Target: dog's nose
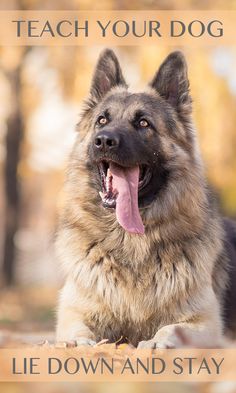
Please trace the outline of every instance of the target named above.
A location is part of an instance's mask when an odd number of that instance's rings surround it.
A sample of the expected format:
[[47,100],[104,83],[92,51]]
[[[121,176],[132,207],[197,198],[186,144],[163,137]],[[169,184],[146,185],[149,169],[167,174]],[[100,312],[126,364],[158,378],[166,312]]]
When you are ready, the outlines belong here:
[[95,137],[94,143],[95,147],[99,150],[108,151],[112,149],[117,148],[120,142],[118,135],[112,134],[109,132],[102,132]]

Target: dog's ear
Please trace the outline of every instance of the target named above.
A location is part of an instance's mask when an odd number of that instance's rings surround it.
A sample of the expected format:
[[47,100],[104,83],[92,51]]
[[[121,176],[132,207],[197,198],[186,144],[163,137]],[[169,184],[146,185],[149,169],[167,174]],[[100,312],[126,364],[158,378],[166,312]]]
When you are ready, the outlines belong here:
[[187,70],[187,66],[184,55],[181,52],[177,51],[170,54],[165,60],[160,67],[153,79],[151,83],[151,87],[157,90],[160,95],[165,99],[179,112],[184,109],[190,112],[191,110],[191,103],[192,101],[189,92],[189,84]]
[[95,103],[99,101],[111,88],[121,85],[122,86],[127,87],[127,85],[124,78],[117,58],[113,51],[109,49],[105,49],[101,54],[98,61],[93,78],[90,93],[90,97]]

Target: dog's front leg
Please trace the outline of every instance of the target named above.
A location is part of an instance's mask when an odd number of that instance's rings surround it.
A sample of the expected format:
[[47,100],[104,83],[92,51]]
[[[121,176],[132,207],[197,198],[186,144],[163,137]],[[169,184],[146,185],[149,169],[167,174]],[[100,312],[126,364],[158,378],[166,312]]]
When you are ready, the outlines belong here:
[[222,336],[222,321],[218,302],[216,298],[212,293],[211,299],[207,298],[209,303],[202,308],[202,314],[194,315],[184,321],[184,315],[183,318],[183,322],[167,325],[159,329],[153,338],[147,341],[141,341],[138,346],[138,348],[176,348],[185,346],[202,348],[207,347],[218,347],[222,346],[223,339]]
[[58,309],[56,336],[56,342],[73,342],[77,345],[87,345],[92,346],[96,344],[96,339],[93,333],[89,328],[84,322],[84,315],[82,311],[84,308],[84,301],[79,296],[74,285],[70,281],[70,283],[67,282],[61,292]]
[[155,335],[151,340],[143,341],[139,342],[138,348],[148,348],[152,349],[159,348],[179,348],[184,346],[204,348],[205,347],[216,347],[221,346],[221,335],[217,332],[207,326],[206,327],[195,325],[187,322],[183,323],[169,325],[162,327]]
[[96,344],[95,337],[88,327],[84,324],[78,312],[68,305],[67,309],[63,308],[60,308],[58,315],[57,329],[56,334],[56,342],[64,342],[68,343],[70,342],[74,342],[76,346],[81,345],[86,345],[93,346]]

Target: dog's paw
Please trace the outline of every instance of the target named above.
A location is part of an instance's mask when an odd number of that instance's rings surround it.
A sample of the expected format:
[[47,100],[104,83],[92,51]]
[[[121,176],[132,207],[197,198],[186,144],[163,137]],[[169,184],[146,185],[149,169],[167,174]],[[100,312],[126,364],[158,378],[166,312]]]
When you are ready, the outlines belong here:
[[74,348],[78,346],[90,346],[92,347],[96,345],[96,343],[94,340],[84,337],[80,337],[74,340],[66,341],[57,341],[55,345],[56,348]]
[[75,340],[76,346],[90,346],[92,347],[96,345],[96,342],[93,340],[89,338],[83,337],[81,337]]
[[144,341],[139,342],[137,349],[165,349],[176,348],[180,346],[180,345],[177,344],[174,339],[170,338],[170,339],[158,341],[155,339]]
[[140,341],[137,348],[140,349],[154,349],[156,348],[156,344],[155,340],[149,340],[145,341]]
[[161,349],[178,348],[184,345],[181,335],[179,334],[179,330],[176,326],[172,325],[174,326],[169,325],[169,326],[164,327],[157,332],[153,339],[139,342],[138,347],[138,349]]

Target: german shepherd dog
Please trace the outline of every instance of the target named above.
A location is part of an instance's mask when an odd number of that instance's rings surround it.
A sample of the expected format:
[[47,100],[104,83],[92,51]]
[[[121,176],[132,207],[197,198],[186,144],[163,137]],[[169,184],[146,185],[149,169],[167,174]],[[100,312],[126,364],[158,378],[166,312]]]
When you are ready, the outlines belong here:
[[[221,341],[226,319],[232,321],[233,308],[228,299],[231,288],[228,277],[231,261],[235,259],[236,233],[234,224],[230,221],[224,221],[218,214],[216,204],[207,184],[192,122],[192,109],[186,62],[182,52],[174,52],[167,57],[146,89],[138,94],[129,90],[124,78],[118,61],[112,50],[105,50],[100,56],[93,78],[90,94],[78,126],[78,135],[71,155],[65,189],[66,200],[61,214],[56,245],[66,276],[66,281],[60,295],[57,326],[57,340],[92,345],[104,338],[112,342],[122,339],[140,348],[165,348],[182,346],[183,336],[193,345],[208,346],[215,345]],[[230,276],[236,273],[233,267]]]

